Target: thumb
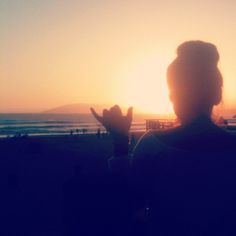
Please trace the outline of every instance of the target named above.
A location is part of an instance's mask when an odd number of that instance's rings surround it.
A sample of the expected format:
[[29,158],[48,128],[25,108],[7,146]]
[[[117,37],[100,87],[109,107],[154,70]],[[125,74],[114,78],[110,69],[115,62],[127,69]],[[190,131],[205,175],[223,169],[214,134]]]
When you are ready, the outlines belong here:
[[93,108],[90,108],[90,110],[94,117],[101,123],[103,122],[102,117],[99,115],[97,113]]

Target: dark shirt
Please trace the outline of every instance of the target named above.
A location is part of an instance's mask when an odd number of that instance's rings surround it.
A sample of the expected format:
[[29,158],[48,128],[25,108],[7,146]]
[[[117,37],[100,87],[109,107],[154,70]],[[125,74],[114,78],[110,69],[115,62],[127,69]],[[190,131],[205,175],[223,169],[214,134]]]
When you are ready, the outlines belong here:
[[188,125],[177,128],[164,132],[148,132],[142,137],[135,150],[132,161],[132,180],[136,190],[137,204],[141,207],[148,207],[149,223],[149,235],[224,235],[234,235],[236,230],[236,139],[234,135],[230,134],[218,127],[208,119],[203,118],[195,121]]

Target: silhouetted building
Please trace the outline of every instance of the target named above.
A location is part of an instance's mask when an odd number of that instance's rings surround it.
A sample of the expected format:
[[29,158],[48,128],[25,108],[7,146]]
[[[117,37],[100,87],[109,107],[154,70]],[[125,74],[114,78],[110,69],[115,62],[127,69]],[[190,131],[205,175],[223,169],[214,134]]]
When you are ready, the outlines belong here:
[[146,119],[146,131],[151,130],[159,130],[166,129],[174,127],[177,123],[175,119]]

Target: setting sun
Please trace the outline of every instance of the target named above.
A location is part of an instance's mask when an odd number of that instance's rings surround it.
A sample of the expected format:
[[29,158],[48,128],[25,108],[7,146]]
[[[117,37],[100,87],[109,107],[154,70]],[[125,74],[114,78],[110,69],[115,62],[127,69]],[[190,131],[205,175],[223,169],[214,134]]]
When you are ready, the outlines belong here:
[[170,60],[170,59],[161,55],[155,53],[151,53],[147,55],[141,55],[139,60],[133,58],[133,62],[129,62],[127,61],[119,75],[120,80],[114,80],[120,82],[114,86],[116,86],[116,100],[120,101],[124,106],[133,106],[136,110],[147,113],[152,113],[167,114],[173,112],[171,102],[169,101],[168,90],[166,80],[166,69]]

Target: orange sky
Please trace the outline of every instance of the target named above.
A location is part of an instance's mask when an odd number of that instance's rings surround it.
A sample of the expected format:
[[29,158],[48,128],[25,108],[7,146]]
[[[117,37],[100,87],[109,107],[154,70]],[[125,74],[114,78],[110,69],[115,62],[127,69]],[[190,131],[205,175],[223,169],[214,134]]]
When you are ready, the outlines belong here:
[[2,0],[0,4],[0,26],[1,30],[0,45],[0,112],[38,112],[69,103],[117,103],[125,106],[132,105],[144,111],[163,113],[171,111],[165,77],[165,69],[175,56],[175,48],[184,41],[194,39],[200,39],[214,43],[218,47],[221,57],[220,66],[224,79],[224,98],[223,105],[229,107],[236,104],[236,2],[232,0],[219,1],[215,0],[200,0],[196,1],[186,0],[173,0],[157,1],[152,0],[98,1],[52,0],[31,1]]

